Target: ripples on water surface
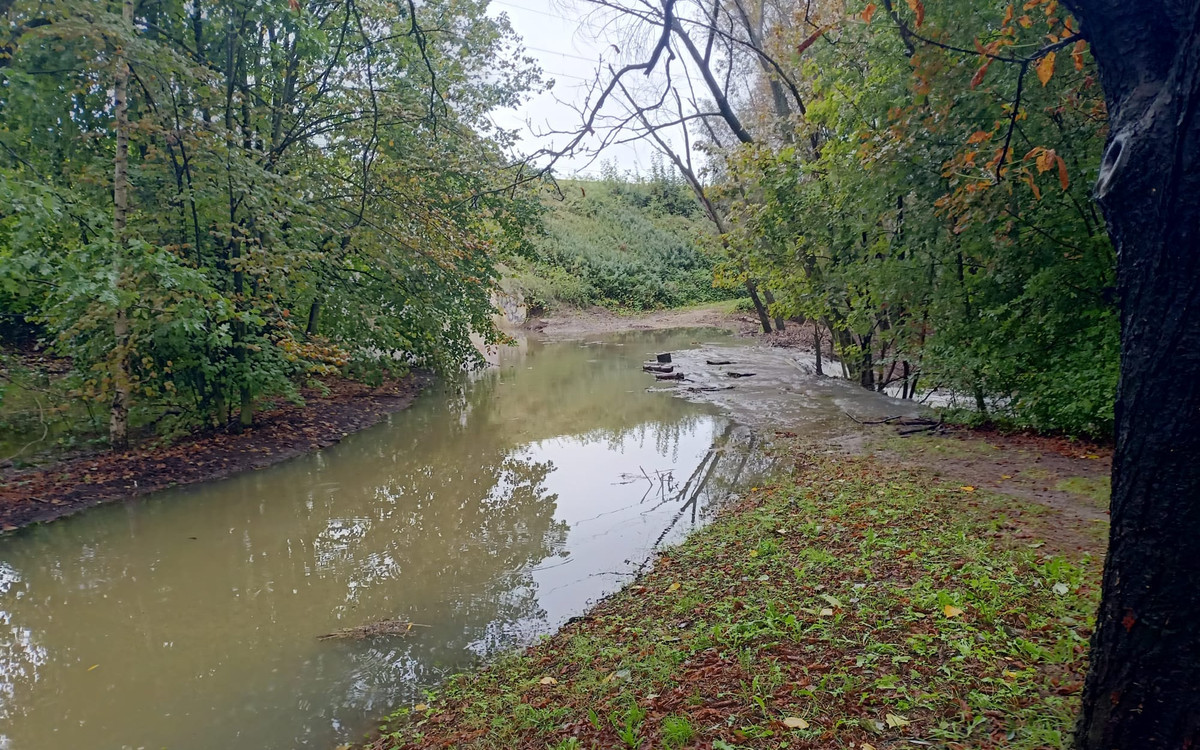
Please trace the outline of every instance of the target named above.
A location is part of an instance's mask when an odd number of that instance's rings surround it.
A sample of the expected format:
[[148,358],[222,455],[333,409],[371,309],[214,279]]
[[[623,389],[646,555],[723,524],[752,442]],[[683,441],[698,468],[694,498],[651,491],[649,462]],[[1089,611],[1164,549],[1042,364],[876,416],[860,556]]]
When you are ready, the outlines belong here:
[[[487,655],[550,631],[625,580],[657,544],[675,541],[702,520],[745,468],[748,434],[711,407],[646,391],[653,382],[638,365],[651,352],[722,340],[710,331],[627,334],[592,343],[528,344],[501,354],[501,363],[462,388],[426,394],[412,408],[329,449],[261,471],[112,506],[6,537],[0,543],[0,749],[290,750],[297,747],[327,748],[358,736],[391,707],[419,699],[423,688]],[[392,617],[429,625],[406,638],[318,641],[321,634]]]

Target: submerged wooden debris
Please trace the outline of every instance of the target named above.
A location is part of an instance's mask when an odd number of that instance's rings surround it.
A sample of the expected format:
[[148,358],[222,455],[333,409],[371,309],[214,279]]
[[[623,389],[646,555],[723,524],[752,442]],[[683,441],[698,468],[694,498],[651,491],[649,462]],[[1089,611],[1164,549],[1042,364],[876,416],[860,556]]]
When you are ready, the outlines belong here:
[[330,633],[318,636],[318,640],[343,639],[361,639],[385,636],[405,636],[410,634],[414,628],[426,628],[431,626],[395,619],[390,620],[383,620],[359,626],[343,629]]

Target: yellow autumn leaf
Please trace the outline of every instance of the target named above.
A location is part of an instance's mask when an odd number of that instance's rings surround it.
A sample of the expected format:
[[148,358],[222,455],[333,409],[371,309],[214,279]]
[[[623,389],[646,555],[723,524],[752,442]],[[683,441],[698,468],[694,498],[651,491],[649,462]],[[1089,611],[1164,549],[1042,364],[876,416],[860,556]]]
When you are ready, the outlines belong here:
[[1037,64],[1036,69],[1037,77],[1043,86],[1047,85],[1054,72],[1055,59],[1056,55],[1054,52],[1048,52]]
[[787,717],[783,719],[784,725],[790,728],[797,729],[804,729],[809,727],[808,722],[801,718],[797,717]]
[[429,706],[423,703],[419,703],[414,706],[415,711],[423,712],[428,710]]
[[944,613],[947,618],[952,618],[963,614],[964,610],[960,608],[950,605],[945,605],[944,609]]
[[88,672],[92,671],[96,669],[101,665],[98,664],[94,664],[87,669]]
[[965,485],[960,487],[961,490],[965,492],[973,492],[977,489],[973,486]]
[[886,716],[886,723],[889,728],[899,728],[908,726],[912,723],[905,717],[899,715],[888,713]]
[[677,591],[681,588],[681,584],[678,582],[674,582],[668,587],[668,591],[671,592]]
[[874,746],[868,743],[863,742],[860,746],[861,750],[876,750]]
[[822,608],[819,614],[824,617],[833,616],[835,611],[831,608]]
[[557,685],[558,681],[553,677],[549,676],[545,676],[539,680],[539,684],[544,685]]

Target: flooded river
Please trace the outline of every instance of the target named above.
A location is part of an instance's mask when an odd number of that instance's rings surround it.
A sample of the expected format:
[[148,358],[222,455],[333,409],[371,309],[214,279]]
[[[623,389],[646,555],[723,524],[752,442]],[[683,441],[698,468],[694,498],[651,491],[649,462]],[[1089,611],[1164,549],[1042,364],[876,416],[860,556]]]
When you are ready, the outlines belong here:
[[[747,458],[755,438],[738,413],[752,401],[764,417],[848,422],[836,412],[858,402],[862,416],[876,416],[891,405],[848,384],[815,380],[793,354],[760,351],[752,363],[760,372],[741,403],[717,369],[693,381],[690,401],[659,391],[639,363],[655,351],[672,350],[696,372],[706,356],[752,351],[711,330],[612,335],[601,342],[527,343],[500,353],[498,365],[463,385],[426,393],[409,409],[326,450],[257,472],[99,509],[0,539],[0,750],[216,750],[326,749],[360,738],[389,708],[420,701],[423,689],[493,653],[549,632],[631,577],[659,545],[679,540],[758,466]],[[396,618],[420,624],[408,636],[357,640],[318,640],[332,631]]]

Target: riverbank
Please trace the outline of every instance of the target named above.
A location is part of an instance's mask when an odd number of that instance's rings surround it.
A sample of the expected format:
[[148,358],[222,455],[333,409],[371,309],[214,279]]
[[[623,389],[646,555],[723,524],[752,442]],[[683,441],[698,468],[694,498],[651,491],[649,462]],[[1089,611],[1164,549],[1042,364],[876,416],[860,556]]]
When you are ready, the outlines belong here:
[[735,310],[733,301],[640,313],[619,313],[599,306],[584,309],[563,307],[527,321],[524,328],[554,340],[570,339],[626,331],[692,328],[716,328],[729,330],[741,336],[751,336],[761,329],[756,318],[751,314]]
[[773,449],[789,468],[768,484],[752,489],[708,526],[659,558],[652,570],[546,640],[472,675],[453,679],[429,701],[397,712],[372,750],[419,748],[854,748],[865,750],[927,745],[958,749],[1065,747],[1069,738],[1083,677],[1090,626],[1097,599],[1105,530],[1103,484],[1109,458],[1088,445],[976,434],[899,438],[893,430],[874,430],[865,456],[833,455],[790,438],[777,438]]
[[171,487],[220,479],[245,471],[259,469],[335,443],[350,434],[376,424],[390,414],[405,409],[429,382],[428,376],[416,374],[375,387],[340,379],[327,381],[326,390],[304,389],[304,405],[285,404],[257,415],[256,426],[236,435],[212,431],[187,437],[167,445],[142,447],[119,453],[98,453],[79,456],[32,469],[7,469],[0,477],[0,530],[11,531],[30,524],[54,520],[89,507],[142,495]]

